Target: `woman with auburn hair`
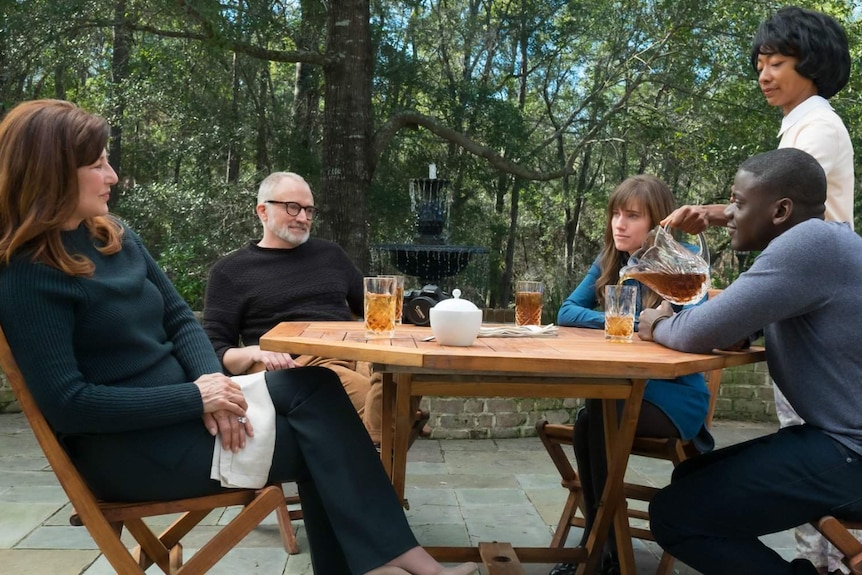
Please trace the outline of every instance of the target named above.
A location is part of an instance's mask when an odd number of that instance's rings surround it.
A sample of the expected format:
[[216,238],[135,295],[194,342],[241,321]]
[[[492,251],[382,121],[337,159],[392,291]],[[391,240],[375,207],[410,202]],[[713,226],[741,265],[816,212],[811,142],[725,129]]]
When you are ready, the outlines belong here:
[[[637,175],[625,179],[611,194],[608,205],[603,247],[586,276],[560,307],[557,321],[558,325],[600,329],[604,328],[604,287],[619,283],[620,271],[632,253],[640,249],[650,230],[674,210],[674,198],[668,187],[662,180],[650,175]],[[636,432],[636,436],[659,437],[676,437],[693,440],[700,451],[710,451],[715,443],[704,424],[709,404],[709,393],[702,374],[695,374],[670,380],[648,380]],[[586,407],[579,412],[574,427],[573,447],[582,487],[586,526],[583,533],[581,546],[587,541],[607,476],[604,432],[600,403],[587,401]],[[636,286],[638,290],[636,319],[642,309],[656,307],[663,299],[646,286],[634,280],[626,280],[625,284]],[[615,538],[612,532],[607,540],[600,572],[604,575],[620,573]],[[576,573],[577,564],[561,563],[554,567],[549,575],[567,575]]]
[[271,405],[274,422],[269,428],[255,418],[248,388],[222,374],[219,360],[196,318],[134,232],[109,213],[107,203],[117,176],[107,160],[108,126],[104,120],[64,101],[40,100],[17,105],[0,124],[0,308],[0,323],[36,402],[93,492],[102,500],[133,501],[176,499],[206,495],[230,489],[211,477],[214,453],[239,454],[250,439],[268,435],[275,446],[259,484],[296,480],[300,492],[314,571],[321,574],[426,575],[468,575],[477,569],[473,562],[446,569],[418,545],[371,441],[336,375],[326,368],[312,367],[266,372],[257,388]]

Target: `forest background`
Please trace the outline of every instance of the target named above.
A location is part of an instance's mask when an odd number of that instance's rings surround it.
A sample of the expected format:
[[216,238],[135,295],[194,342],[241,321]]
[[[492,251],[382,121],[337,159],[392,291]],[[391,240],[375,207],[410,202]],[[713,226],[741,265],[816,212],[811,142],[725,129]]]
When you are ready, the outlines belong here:
[[[546,281],[546,321],[553,321],[560,302],[580,280],[601,247],[607,197],[620,181],[635,173],[651,173],[669,182],[679,204],[726,202],[737,165],[750,155],[777,147],[781,113],[765,104],[749,61],[750,43],[759,22],[783,4],[760,0],[217,0],[0,0],[0,114],[26,99],[65,98],[107,118],[111,125],[110,160],[120,177],[110,208],[137,230],[193,309],[201,309],[208,268],[218,257],[261,235],[254,209],[258,182],[271,171],[290,170],[306,176],[322,212],[311,233],[340,243],[364,273],[376,273],[375,244],[413,241],[416,230],[407,187],[412,178],[425,178],[432,162],[451,193],[448,243],[485,248],[471,293],[479,307],[511,307],[513,281],[536,278]],[[831,102],[847,124],[856,150],[862,150],[861,2],[855,1],[798,2],[834,15],[849,33],[853,62],[850,84]],[[722,288],[738,274],[746,258],[731,252],[724,230],[708,231],[715,285]],[[856,197],[857,230],[862,201]]]

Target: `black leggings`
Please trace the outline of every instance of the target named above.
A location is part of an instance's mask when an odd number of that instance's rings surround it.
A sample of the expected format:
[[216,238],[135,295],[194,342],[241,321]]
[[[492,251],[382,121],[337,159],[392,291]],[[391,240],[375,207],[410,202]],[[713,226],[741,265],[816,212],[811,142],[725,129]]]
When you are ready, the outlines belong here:
[[[586,400],[586,407],[579,412],[577,420],[574,426],[573,439],[574,452],[582,489],[582,495],[585,511],[585,528],[580,545],[585,545],[597,513],[597,505],[605,485],[608,473],[605,444],[604,425],[600,400]],[[643,401],[637,424],[636,436],[647,437],[679,437],[679,431],[665,413],[652,403]],[[616,541],[612,527],[604,547],[606,551],[616,551]]]

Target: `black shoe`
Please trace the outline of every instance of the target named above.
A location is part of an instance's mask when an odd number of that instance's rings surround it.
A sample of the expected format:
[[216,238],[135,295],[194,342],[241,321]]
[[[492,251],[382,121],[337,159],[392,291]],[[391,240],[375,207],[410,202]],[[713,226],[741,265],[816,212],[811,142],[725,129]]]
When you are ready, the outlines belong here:
[[578,563],[559,563],[554,566],[548,575],[575,575],[578,567]]
[[599,573],[601,575],[620,575],[621,571],[618,553],[616,552],[607,552],[603,555]]

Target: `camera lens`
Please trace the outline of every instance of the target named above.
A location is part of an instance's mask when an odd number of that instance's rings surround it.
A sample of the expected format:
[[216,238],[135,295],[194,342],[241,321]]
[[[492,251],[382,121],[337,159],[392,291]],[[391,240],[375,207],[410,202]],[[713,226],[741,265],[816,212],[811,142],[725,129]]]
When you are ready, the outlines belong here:
[[430,309],[436,304],[436,300],[432,300],[430,297],[420,295],[404,302],[403,315],[404,313],[404,321],[421,326],[426,326],[430,324]]

